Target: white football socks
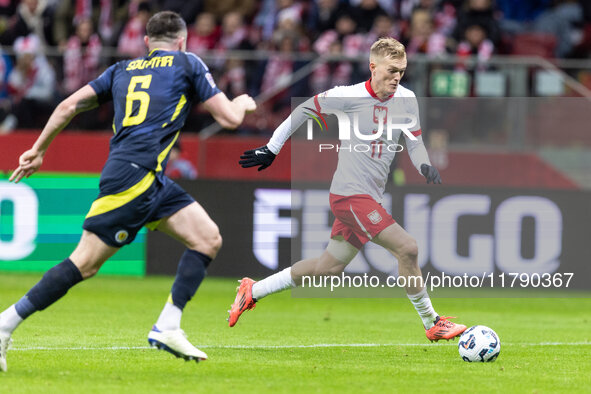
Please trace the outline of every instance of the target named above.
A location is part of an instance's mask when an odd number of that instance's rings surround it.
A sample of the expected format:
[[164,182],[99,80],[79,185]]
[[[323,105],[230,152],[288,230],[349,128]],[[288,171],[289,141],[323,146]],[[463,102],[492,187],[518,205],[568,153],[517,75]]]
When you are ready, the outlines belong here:
[[427,330],[434,326],[434,323],[438,315],[434,310],[432,306],[431,301],[425,287],[419,293],[412,295],[407,294],[408,298],[412,303],[422,320],[424,326]]
[[168,330],[175,330],[180,329],[180,326],[182,314],[182,310],[171,302],[171,298],[165,305],[156,323],[156,327],[161,331]]
[[264,297],[270,294],[281,291],[286,289],[295,287],[296,285],[291,276],[291,267],[289,267],[260,281],[254,283],[252,290],[252,295],[254,299],[259,300]]
[[18,314],[14,304],[0,314],[0,331],[11,334],[23,320]]

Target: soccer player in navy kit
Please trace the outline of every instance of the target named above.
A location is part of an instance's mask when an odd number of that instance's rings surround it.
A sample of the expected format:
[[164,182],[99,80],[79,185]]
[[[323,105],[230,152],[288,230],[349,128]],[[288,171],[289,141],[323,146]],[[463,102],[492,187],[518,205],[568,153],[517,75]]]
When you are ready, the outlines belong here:
[[45,273],[43,277],[23,298],[0,314],[0,371],[6,371],[6,354],[12,333],[21,322],[36,311],[43,310],[63,296],[72,286],[96,274],[104,262],[126,244],[130,243],[143,226],[161,231],[182,242],[187,248],[180,261],[171,293],[159,318],[147,336],[150,344],[187,360],[205,360],[207,355],[192,345],[180,328],[182,310],[195,293],[203,278],[207,267],[218,251],[222,242],[218,227],[195,200],[164,174],[169,151],[176,141],[194,100],[202,101],[204,106],[223,127],[235,128],[240,125],[246,112],[253,111],[257,106],[251,97],[244,94],[231,101],[217,88],[206,65],[196,56],[185,52],[187,32],[185,22],[174,12],[165,11],[156,14],[147,22],[145,42],[150,52],[146,57],[119,62],[110,67],[99,77],[73,94],[58,105],[32,148],[21,155],[18,166],[9,179],[15,183],[37,171],[51,142],[76,114],[96,107],[105,101],[112,100],[114,104],[114,135],[111,139],[109,157],[101,174],[98,197],[92,205],[83,225],[84,230],[79,244],[69,257]]

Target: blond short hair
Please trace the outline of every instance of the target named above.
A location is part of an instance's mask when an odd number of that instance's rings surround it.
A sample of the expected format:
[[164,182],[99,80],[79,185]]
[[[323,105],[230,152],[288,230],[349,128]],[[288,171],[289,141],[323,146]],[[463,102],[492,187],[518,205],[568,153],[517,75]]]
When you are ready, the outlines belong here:
[[397,40],[393,38],[389,37],[383,37],[374,42],[370,50],[370,60],[372,62],[378,58],[385,58],[400,59],[405,58],[406,54],[404,45]]

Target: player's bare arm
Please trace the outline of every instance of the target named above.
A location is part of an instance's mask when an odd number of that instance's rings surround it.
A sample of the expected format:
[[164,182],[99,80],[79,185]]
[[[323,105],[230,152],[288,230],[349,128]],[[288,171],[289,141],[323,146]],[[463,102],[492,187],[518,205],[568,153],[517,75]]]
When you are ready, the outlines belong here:
[[256,110],[256,104],[253,98],[246,94],[241,95],[231,100],[223,93],[218,93],[207,100],[203,103],[206,109],[223,128],[230,129],[236,129],[242,122],[246,113]]
[[42,164],[44,155],[55,137],[67,126],[74,116],[80,113],[94,108],[98,106],[98,99],[94,90],[88,84],[71,95],[60,103],[53,112],[44,128],[31,149],[24,152],[19,159],[19,165],[8,180],[17,183],[24,177],[28,177],[38,170]]

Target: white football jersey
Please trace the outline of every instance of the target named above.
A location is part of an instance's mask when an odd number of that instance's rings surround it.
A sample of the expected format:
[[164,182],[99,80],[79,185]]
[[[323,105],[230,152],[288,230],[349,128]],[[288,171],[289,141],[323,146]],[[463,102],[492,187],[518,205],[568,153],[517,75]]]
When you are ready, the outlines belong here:
[[421,164],[430,164],[422,139],[417,100],[413,92],[399,84],[394,95],[385,100],[379,100],[371,86],[371,80],[361,83],[348,86],[338,86],[313,97],[300,106],[276,129],[267,146],[273,153],[277,154],[291,134],[308,119],[311,108],[317,114],[333,114],[348,119],[348,130],[342,130],[344,124],[339,120],[339,137],[341,142],[338,148],[338,164],[331,183],[330,192],[337,195],[348,196],[359,194],[368,194],[381,203],[390,171],[390,167],[395,155],[402,148],[398,144],[401,133],[405,136],[407,149],[414,165],[419,173]]
[[[370,194],[376,201],[381,202],[393,159],[402,148],[398,143],[403,128],[416,137],[421,136],[421,130],[416,97],[412,91],[398,84],[395,95],[383,101],[378,98],[371,87],[370,80],[356,85],[336,87],[315,97],[314,101],[317,111],[323,113],[330,112],[329,106],[342,105],[337,109],[346,113],[350,121],[349,139],[341,139],[338,155],[338,165],[331,184],[330,193],[346,196],[361,194]],[[413,144],[409,136],[405,134],[408,143]],[[390,133],[388,133],[388,122],[390,122]],[[378,138],[374,138],[378,134],[382,135]]]

